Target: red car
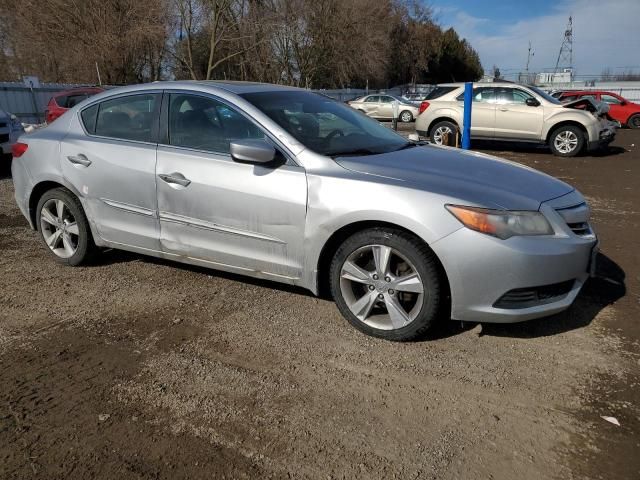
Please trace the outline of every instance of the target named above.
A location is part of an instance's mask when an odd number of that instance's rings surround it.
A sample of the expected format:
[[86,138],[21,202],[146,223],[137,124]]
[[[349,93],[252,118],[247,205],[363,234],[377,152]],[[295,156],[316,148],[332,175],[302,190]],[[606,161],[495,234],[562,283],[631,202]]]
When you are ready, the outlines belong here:
[[590,97],[608,104],[610,109],[608,113],[609,117],[620,122],[622,126],[626,125],[630,128],[640,128],[640,104],[629,101],[619,95],[612,92],[595,90],[576,91],[563,91],[552,94],[562,102],[566,102],[575,100],[579,98]]
[[87,98],[102,92],[105,90],[99,87],[82,87],[56,93],[50,100],[45,110],[45,118],[47,123],[51,123],[69,109]]

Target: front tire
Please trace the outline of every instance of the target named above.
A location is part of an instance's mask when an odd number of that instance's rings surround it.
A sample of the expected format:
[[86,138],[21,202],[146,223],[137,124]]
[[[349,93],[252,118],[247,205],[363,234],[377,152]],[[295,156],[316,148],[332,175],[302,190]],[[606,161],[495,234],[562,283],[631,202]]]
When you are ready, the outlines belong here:
[[94,255],[97,249],[94,243],[88,222],[80,201],[70,192],[64,188],[55,188],[44,193],[38,203],[36,211],[36,223],[38,231],[43,242],[57,261],[64,264],[75,266],[88,262]]
[[629,118],[627,122],[627,126],[632,129],[640,129],[640,114],[634,114]]
[[409,123],[413,121],[414,120],[413,116],[411,112],[407,110],[405,110],[400,113],[399,117],[402,123]]
[[449,121],[440,121],[432,127],[430,134],[430,139],[431,143],[438,145],[444,145],[451,146],[455,145],[455,139],[458,131],[457,126],[453,123]]
[[336,251],[330,268],[331,290],[335,301],[341,313],[354,327],[368,335],[394,341],[409,341],[422,337],[434,324],[440,311],[441,295],[441,283],[435,255],[421,240],[403,231],[389,228],[373,228],[356,233],[347,239]]
[[585,145],[585,134],[579,127],[571,125],[567,125],[555,129],[550,136],[549,145],[553,154],[562,157],[573,157],[579,154],[583,149]]

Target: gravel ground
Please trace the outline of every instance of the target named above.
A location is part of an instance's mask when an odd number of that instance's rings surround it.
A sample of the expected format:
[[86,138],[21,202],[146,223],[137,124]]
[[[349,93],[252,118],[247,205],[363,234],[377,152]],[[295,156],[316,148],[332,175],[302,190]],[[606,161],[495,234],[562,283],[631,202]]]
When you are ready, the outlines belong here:
[[[105,252],[95,265],[81,268],[62,267],[53,262],[14,204],[11,178],[0,179],[0,478],[334,478],[471,479],[554,478],[635,479],[640,477],[639,340],[640,286],[639,131],[621,131],[609,156],[556,159],[545,150],[478,145],[480,149],[538,168],[574,184],[589,198],[601,243],[599,278],[590,281],[569,312],[524,324],[496,325],[443,321],[426,341],[406,344],[391,343],[362,336],[344,321],[333,304],[298,289],[115,251]],[[604,421],[602,415],[617,417],[621,427]]]

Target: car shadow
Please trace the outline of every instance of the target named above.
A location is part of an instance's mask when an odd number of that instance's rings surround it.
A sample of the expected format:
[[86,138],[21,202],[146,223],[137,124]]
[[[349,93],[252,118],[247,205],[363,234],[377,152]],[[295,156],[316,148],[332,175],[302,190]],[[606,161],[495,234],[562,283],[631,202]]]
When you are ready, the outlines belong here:
[[266,279],[256,278],[240,274],[218,270],[156,257],[115,249],[107,249],[101,252],[92,263],[87,265],[86,268],[99,267],[120,263],[141,262],[149,264],[166,266],[175,269],[179,269],[193,272],[211,277],[220,278],[266,288],[270,288],[311,297],[314,297],[313,293],[301,287]]
[[11,178],[11,167],[12,157],[10,156],[0,154],[0,179],[7,179]]
[[[517,153],[538,154],[545,154],[547,155],[551,153],[550,149],[545,145],[531,144],[515,142],[498,142],[487,140],[474,140],[472,143],[472,149],[481,151],[485,153],[513,152]],[[610,145],[605,149],[600,149],[590,152],[584,152],[577,157],[609,157],[619,155],[627,151],[622,147],[614,145]]]
[[[598,253],[596,277],[588,279],[574,303],[568,310],[548,317],[517,323],[485,323],[451,320],[438,322],[421,341],[432,341],[451,337],[472,330],[478,330],[478,336],[494,336],[516,338],[534,338],[554,335],[588,326],[603,308],[614,303],[626,294],[625,273],[620,266],[604,254]],[[303,288],[266,279],[253,278],[248,276],[201,267],[114,249],[104,251],[93,266],[103,266],[111,264],[133,262],[137,261],[190,271],[216,278],[221,278],[261,287],[274,289],[308,297],[315,297],[311,292]],[[321,295],[320,300],[333,301],[326,295]]]
[[480,329],[477,322],[466,322],[462,323],[455,321],[447,322],[431,333],[428,339],[446,338],[477,327],[479,336],[494,336],[516,338],[534,338],[554,335],[588,326],[603,308],[614,303],[626,294],[625,273],[620,266],[604,254],[598,253],[596,277],[588,279],[574,303],[568,310],[548,317],[517,323],[502,324],[498,323],[482,323]]

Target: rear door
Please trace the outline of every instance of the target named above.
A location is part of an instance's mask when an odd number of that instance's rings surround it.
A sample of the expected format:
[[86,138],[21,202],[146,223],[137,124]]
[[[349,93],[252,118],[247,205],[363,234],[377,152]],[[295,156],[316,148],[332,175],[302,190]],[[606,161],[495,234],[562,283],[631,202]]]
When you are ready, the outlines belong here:
[[539,141],[542,131],[544,116],[544,108],[542,105],[534,106],[530,106],[525,103],[529,99],[534,99],[534,96],[522,89],[509,87],[498,87],[496,90],[496,106],[495,137],[506,139]]
[[187,92],[172,92],[165,94],[161,143],[158,148],[157,179],[157,190],[162,250],[168,254],[207,262],[219,268],[254,273],[280,280],[289,281],[299,277],[302,271],[304,230],[306,217],[307,187],[305,170],[283,156],[281,164],[268,166],[237,163],[230,157],[230,142],[237,139],[264,138],[276,144],[263,130],[231,105],[214,96]]
[[[495,99],[495,92],[493,87],[478,87],[473,89],[472,117],[471,126],[471,133],[472,137],[485,138],[491,138],[494,134],[496,110]],[[462,112],[464,108],[464,93],[462,93],[456,99]]]
[[157,206],[155,170],[157,146],[156,142],[159,119],[161,92],[145,92],[128,94],[105,100],[81,110],[80,118],[83,128],[72,128],[61,144],[61,163],[64,176],[84,197],[89,218],[94,222],[100,236],[111,242],[155,251],[159,251],[159,224],[156,212]]

